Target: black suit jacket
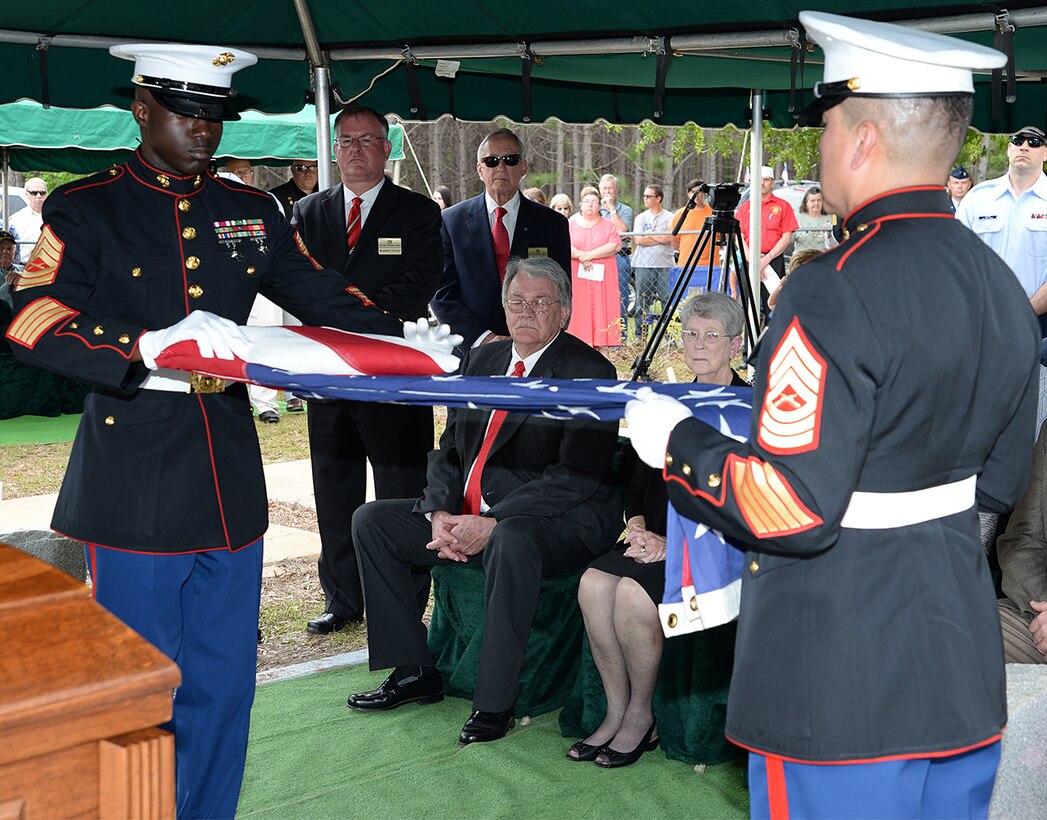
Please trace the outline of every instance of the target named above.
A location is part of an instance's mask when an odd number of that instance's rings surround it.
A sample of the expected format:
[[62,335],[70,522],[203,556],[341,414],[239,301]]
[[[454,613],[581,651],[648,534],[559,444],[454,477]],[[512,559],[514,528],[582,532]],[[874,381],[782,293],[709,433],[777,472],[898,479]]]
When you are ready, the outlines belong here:
[[292,221],[312,255],[321,265],[341,271],[348,282],[379,307],[405,321],[414,320],[428,315],[428,305],[439,283],[442,258],[440,239],[440,208],[428,198],[385,180],[363,225],[356,247],[350,257],[346,240],[346,222],[343,188],[341,184],[306,197],[295,204]]
[[[617,443],[617,423],[586,420],[556,420],[530,415],[509,413],[492,446],[483,474],[482,494],[490,509],[487,514],[499,520],[520,515],[553,518],[597,553],[615,541],[621,530],[620,495],[608,484],[610,464]],[[458,514],[462,508],[466,475],[478,453],[487,428],[490,410],[450,410],[447,425],[438,449],[430,453],[426,489],[414,510],[426,514],[440,510]],[[613,365],[599,353],[566,332],[561,332],[535,365],[528,377],[613,379],[616,375]],[[509,366],[512,341],[503,341],[481,346],[469,352],[461,371],[466,375],[504,375]]]
[[[488,330],[500,335],[508,335],[501,295],[501,282],[496,269],[490,224],[484,198],[482,194],[457,204],[443,211],[443,277],[432,304],[433,310],[441,322],[449,324],[454,332],[463,335],[463,349],[468,349],[479,336]],[[534,255],[548,256],[557,261],[569,275],[571,270],[571,250],[568,221],[562,214],[521,196],[520,207],[510,250],[511,257],[527,258]]]

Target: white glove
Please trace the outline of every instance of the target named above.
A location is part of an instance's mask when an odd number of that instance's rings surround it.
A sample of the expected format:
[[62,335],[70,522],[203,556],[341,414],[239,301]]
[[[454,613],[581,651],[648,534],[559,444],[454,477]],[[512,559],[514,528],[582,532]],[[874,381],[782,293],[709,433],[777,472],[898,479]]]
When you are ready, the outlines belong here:
[[664,467],[666,451],[671,433],[680,422],[693,417],[693,413],[682,403],[672,397],[656,393],[651,388],[645,387],[637,391],[636,398],[626,403],[625,414],[631,442],[640,459],[652,468],[660,469]]
[[164,329],[144,333],[139,340],[138,347],[145,365],[149,370],[157,370],[156,358],[168,347],[178,342],[190,340],[196,342],[201,357],[229,360],[236,358],[247,359],[251,348],[250,341],[238,325],[230,320],[209,312],[197,310],[191,313],[176,324]]
[[452,354],[455,347],[462,345],[463,337],[457,334],[452,334],[448,324],[440,324],[435,328],[431,328],[428,319],[420,318],[415,322],[405,322],[403,329],[404,339],[412,344],[417,349],[436,354]]

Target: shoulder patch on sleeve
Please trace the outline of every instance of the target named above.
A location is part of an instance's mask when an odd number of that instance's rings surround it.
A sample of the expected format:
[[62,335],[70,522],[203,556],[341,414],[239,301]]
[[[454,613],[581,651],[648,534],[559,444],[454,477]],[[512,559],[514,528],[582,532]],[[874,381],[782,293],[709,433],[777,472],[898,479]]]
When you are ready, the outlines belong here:
[[64,243],[55,235],[50,226],[45,224],[42,229],[40,236],[30,255],[30,259],[16,287],[18,291],[24,290],[34,287],[53,284],[64,253]]
[[757,439],[761,446],[773,454],[796,454],[818,449],[826,370],[825,360],[814,348],[801,327],[798,318],[794,317],[771,357],[766,390],[761,408]]
[[298,249],[312,264],[317,270],[324,268],[311,255],[306,245],[296,229],[294,232],[294,237],[295,243]]
[[7,332],[7,338],[25,347],[32,349],[42,337],[56,325],[78,312],[49,297],[42,297],[31,302],[22,309],[12,321]]

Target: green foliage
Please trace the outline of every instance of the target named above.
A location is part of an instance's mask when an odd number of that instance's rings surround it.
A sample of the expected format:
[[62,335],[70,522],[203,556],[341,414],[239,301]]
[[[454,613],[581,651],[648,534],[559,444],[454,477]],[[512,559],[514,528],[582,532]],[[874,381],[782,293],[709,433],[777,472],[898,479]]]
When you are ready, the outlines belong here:
[[820,162],[818,148],[822,130],[813,128],[797,128],[787,130],[770,128],[764,129],[764,163],[774,167],[788,163],[792,170],[790,176],[795,179],[816,178]]
[[39,177],[43,179],[47,185],[48,191],[52,191],[56,188],[66,183],[81,179],[89,175],[83,174],[77,174],[66,172],[45,172],[31,171],[25,173],[25,178]]

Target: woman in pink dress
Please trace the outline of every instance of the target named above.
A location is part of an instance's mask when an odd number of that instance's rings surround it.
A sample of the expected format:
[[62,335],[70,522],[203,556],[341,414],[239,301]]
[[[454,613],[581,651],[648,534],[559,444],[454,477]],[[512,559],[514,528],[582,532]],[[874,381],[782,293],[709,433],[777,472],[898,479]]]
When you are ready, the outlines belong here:
[[570,217],[569,226],[572,249],[572,309],[568,331],[576,337],[597,348],[619,345],[621,339],[620,306],[616,254],[622,245],[616,226],[609,220],[600,216],[600,194],[595,187],[584,187],[581,193],[578,214]]

